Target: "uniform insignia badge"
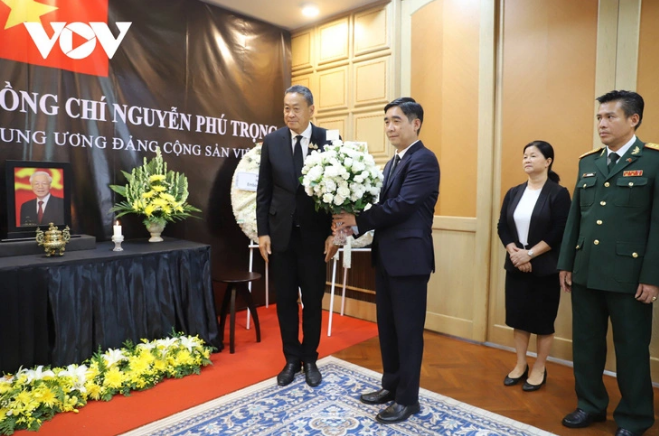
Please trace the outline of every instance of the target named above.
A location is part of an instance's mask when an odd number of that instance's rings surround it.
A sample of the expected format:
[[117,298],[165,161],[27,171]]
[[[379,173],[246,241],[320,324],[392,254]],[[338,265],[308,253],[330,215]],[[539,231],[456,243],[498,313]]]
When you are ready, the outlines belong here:
[[633,159],[629,158],[625,160],[628,162],[632,162],[632,160]]
[[636,155],[640,153],[640,149],[637,145],[632,152],[631,154],[634,155]]
[[623,177],[635,177],[642,176],[643,174],[643,170],[632,170],[628,171],[624,171],[623,173]]
[[601,150],[602,154],[599,155],[601,156],[607,148],[604,147],[599,149],[594,149],[587,152],[583,154],[579,157],[580,159],[590,155],[592,154],[599,153]]
[[645,146],[645,148],[647,148],[659,151],[659,145],[654,143],[646,143]]
[[582,176],[582,178],[594,177],[595,175],[595,173],[583,173]]

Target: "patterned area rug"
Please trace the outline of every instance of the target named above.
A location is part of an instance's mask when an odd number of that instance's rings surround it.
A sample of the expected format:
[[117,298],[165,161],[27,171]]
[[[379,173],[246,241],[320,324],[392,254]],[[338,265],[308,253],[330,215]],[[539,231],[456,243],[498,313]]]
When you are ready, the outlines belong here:
[[377,422],[374,417],[382,407],[363,404],[358,399],[361,393],[379,389],[381,375],[375,372],[330,356],[319,361],[318,365],[323,375],[323,382],[317,389],[307,386],[301,373],[290,386],[279,387],[273,378],[132,431],[124,435],[170,435],[193,436],[201,435],[244,436],[266,435],[289,436],[321,435],[325,436],[366,435],[372,436],[413,435],[494,436],[551,435],[547,432],[429,391],[421,389],[421,411],[403,423],[384,425]]

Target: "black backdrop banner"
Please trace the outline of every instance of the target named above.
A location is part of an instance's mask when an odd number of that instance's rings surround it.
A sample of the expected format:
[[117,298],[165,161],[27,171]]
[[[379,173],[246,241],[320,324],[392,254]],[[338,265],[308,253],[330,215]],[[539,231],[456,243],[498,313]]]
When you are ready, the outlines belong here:
[[[27,6],[14,9],[0,1],[0,206],[0,238],[7,233],[5,160],[15,160],[72,163],[72,233],[95,235],[98,240],[110,239],[114,215],[107,212],[119,198],[107,186],[126,183],[121,170],[129,171],[154,155],[159,146],[170,169],[187,174],[189,182],[189,203],[203,209],[202,220],[190,219],[166,227],[164,235],[211,244],[214,276],[225,270],[246,269],[248,260],[248,241],[234,220],[230,200],[231,176],[241,156],[268,133],[282,124],[282,94],[290,82],[290,34],[282,29],[194,0],[27,0]],[[140,216],[129,215],[121,219],[126,239],[148,237]]]

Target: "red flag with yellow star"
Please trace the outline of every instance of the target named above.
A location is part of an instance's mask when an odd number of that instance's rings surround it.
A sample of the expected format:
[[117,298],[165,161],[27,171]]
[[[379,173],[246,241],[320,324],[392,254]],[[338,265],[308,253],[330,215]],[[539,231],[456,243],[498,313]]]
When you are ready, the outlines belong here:
[[[108,0],[0,0],[0,58],[31,64],[55,68],[99,76],[108,76],[109,55],[100,42],[100,36],[108,27]],[[107,41],[107,34],[103,35]]]

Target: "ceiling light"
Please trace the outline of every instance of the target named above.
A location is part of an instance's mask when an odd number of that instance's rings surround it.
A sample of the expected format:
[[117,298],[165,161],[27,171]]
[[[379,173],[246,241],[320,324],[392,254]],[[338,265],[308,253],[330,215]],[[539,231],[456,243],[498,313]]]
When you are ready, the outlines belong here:
[[302,14],[307,17],[314,17],[318,15],[319,11],[318,7],[314,5],[309,4],[302,7]]

